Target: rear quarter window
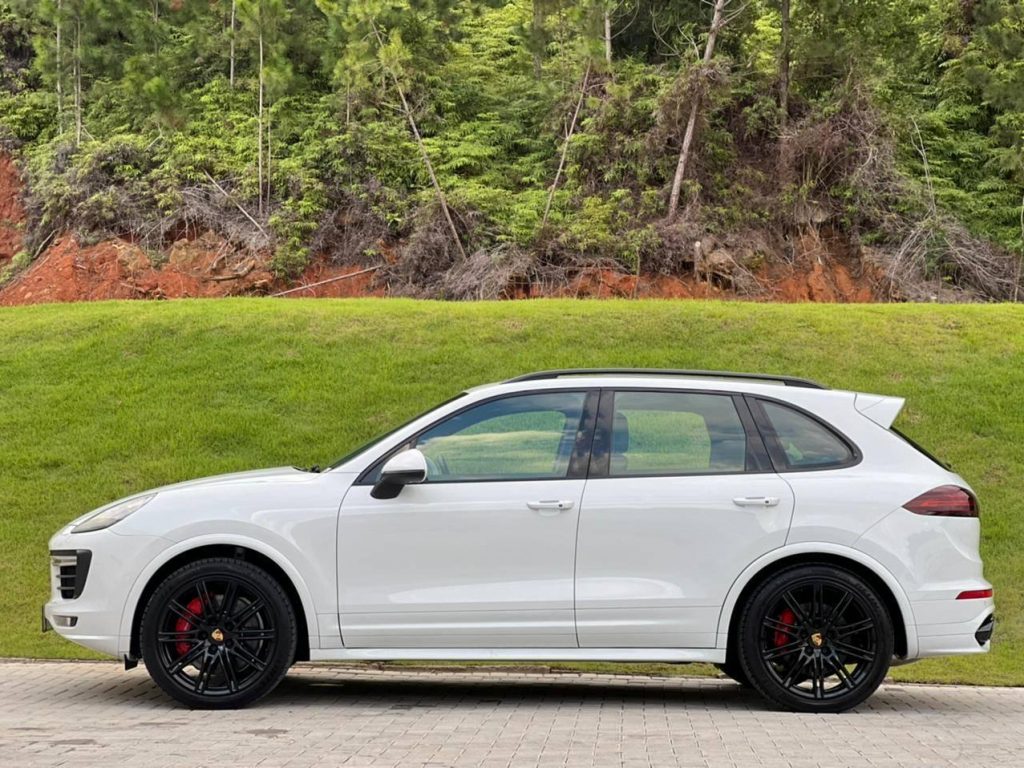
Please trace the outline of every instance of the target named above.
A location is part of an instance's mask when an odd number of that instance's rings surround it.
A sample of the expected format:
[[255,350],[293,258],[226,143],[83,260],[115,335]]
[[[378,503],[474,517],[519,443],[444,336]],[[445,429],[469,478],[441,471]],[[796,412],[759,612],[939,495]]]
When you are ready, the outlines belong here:
[[758,423],[778,470],[798,471],[819,470],[845,467],[856,463],[858,456],[854,448],[840,435],[821,421],[799,410],[774,401],[758,400],[757,404],[761,412]]

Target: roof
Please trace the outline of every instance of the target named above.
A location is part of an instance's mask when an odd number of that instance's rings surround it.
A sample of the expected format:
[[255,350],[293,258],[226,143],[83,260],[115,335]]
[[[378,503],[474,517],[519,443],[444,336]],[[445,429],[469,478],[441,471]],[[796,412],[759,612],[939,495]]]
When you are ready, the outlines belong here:
[[809,379],[787,376],[765,374],[695,370],[633,368],[592,368],[590,369],[565,369],[536,372],[523,375],[501,382],[505,384],[549,380],[577,376],[599,377],[642,376],[640,377],[737,380],[761,383],[772,383],[790,387],[823,390],[828,388]]

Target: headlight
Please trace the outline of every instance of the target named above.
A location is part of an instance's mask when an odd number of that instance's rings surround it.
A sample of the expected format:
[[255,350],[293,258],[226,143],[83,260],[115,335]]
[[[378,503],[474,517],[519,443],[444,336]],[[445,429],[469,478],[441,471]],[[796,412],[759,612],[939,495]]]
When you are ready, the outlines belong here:
[[101,510],[87,518],[73,528],[71,533],[80,533],[101,530],[107,528],[124,519],[141,508],[154,498],[157,494],[149,494],[115,504]]

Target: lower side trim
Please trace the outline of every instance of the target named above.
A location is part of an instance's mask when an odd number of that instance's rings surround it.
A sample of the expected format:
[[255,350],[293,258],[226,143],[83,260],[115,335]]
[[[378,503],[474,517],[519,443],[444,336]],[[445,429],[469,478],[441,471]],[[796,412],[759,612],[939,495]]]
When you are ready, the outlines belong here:
[[659,648],[499,648],[339,648],[335,649],[310,649],[310,661],[380,661],[403,660],[440,661],[546,661],[591,662],[679,663],[725,663],[725,649],[700,648],[696,649]]

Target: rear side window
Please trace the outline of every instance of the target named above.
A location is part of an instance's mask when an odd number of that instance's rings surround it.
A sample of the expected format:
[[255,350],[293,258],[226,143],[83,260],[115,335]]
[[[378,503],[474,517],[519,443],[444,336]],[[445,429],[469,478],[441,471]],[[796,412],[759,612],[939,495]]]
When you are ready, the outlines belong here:
[[830,469],[847,466],[855,462],[856,456],[851,446],[839,435],[819,421],[800,411],[776,402],[759,400],[759,404],[767,421],[761,428],[768,432],[764,436],[777,464],[780,460],[789,471]]
[[675,475],[743,472],[746,468],[747,443],[745,431],[731,396],[677,392],[622,391],[615,393],[611,434],[609,474],[614,477],[654,475]]

